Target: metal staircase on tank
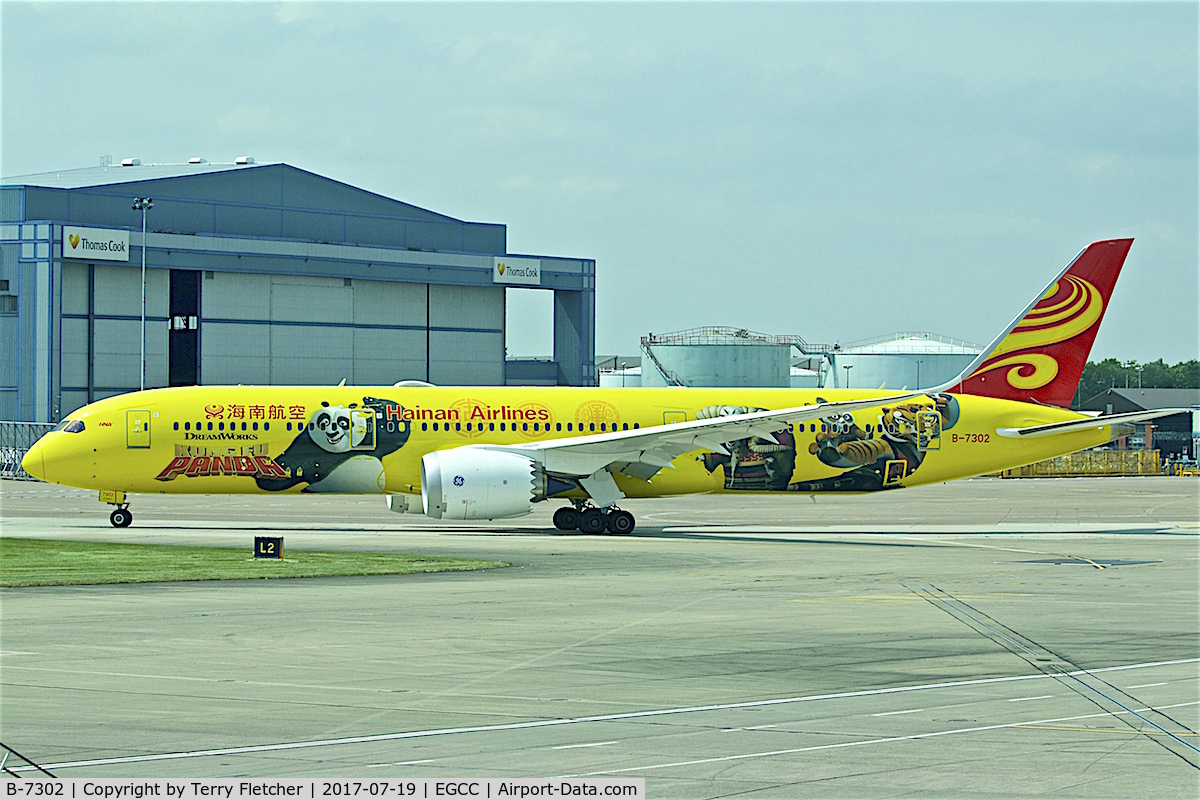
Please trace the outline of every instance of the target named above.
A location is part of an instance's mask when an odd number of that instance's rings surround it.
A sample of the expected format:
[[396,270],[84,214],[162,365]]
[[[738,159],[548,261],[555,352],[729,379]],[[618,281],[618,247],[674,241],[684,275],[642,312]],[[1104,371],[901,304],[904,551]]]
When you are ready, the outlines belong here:
[[675,372],[666,368],[656,357],[651,348],[651,344],[655,343],[655,337],[653,333],[648,336],[640,338],[640,346],[642,351],[663,377],[667,381],[668,385],[686,387],[687,383]]

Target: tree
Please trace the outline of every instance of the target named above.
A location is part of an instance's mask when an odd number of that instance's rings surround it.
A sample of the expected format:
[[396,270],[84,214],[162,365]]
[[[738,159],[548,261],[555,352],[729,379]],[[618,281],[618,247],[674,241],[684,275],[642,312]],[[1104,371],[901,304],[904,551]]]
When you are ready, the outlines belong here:
[[1192,360],[1169,366],[1161,359],[1145,364],[1139,364],[1135,361],[1119,361],[1113,357],[1097,362],[1088,361],[1085,366],[1073,404],[1075,408],[1082,402],[1111,388],[1137,387],[1139,383],[1144,388],[1200,388],[1200,361]]

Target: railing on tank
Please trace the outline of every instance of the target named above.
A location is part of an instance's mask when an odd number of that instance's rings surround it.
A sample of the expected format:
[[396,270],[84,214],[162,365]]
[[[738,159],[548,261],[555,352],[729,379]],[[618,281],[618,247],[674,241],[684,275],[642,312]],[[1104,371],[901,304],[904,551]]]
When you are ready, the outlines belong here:
[[39,438],[54,427],[54,423],[36,423],[0,421],[0,478],[27,480],[35,480],[22,469],[21,462],[27,452]]
[[713,345],[749,342],[759,344],[782,345],[793,346],[805,354],[818,354],[835,351],[841,348],[837,345],[811,344],[800,337],[792,335],[772,335],[730,326],[702,326],[674,332],[657,334],[652,333],[645,337],[641,337],[643,348],[657,344],[666,345]]

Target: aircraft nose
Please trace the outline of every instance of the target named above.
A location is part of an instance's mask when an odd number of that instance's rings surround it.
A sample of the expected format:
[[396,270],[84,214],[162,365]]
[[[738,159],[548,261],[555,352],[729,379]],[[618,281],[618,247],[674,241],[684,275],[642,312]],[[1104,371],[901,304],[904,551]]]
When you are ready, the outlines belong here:
[[31,476],[40,480],[46,481],[50,480],[46,475],[44,459],[44,454],[45,448],[41,439],[32,445],[23,458],[21,462],[22,469]]

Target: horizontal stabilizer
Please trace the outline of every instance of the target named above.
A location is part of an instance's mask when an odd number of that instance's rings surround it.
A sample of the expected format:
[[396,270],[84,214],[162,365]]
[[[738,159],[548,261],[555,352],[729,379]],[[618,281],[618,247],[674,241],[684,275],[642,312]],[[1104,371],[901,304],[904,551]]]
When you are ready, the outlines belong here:
[[1017,428],[996,428],[997,435],[1004,437],[1020,439],[1037,438],[1075,432],[1082,430],[1097,430],[1108,425],[1130,424],[1182,413],[1190,413],[1191,409],[1181,408],[1167,408],[1100,416],[1084,419]]

